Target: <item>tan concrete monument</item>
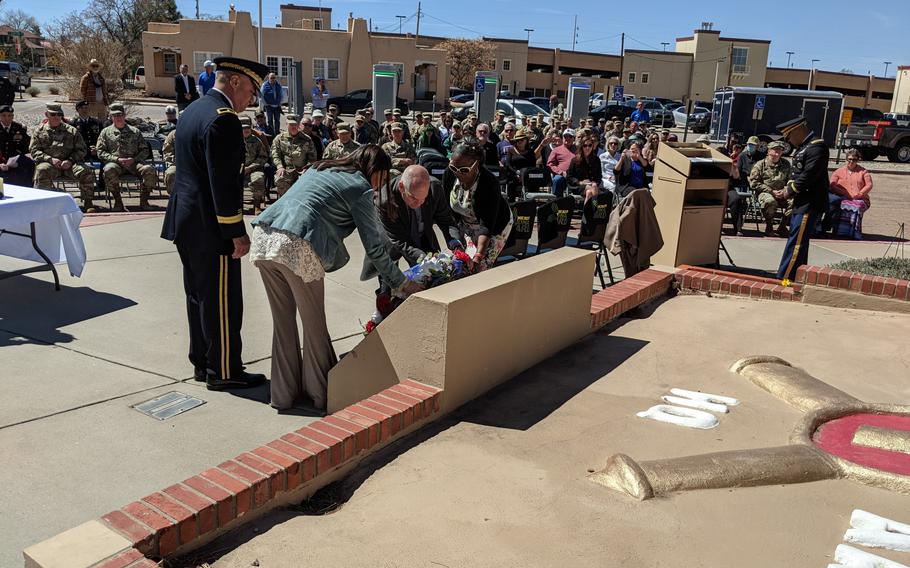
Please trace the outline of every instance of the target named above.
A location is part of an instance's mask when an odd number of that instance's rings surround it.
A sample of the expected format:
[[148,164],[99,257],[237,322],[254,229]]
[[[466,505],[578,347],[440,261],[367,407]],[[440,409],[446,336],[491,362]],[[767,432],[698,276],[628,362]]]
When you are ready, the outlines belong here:
[[564,248],[512,263],[414,295],[397,309],[333,368],[328,378],[328,412],[334,412],[408,378],[443,389],[443,411],[450,411],[552,355],[591,332],[590,314],[594,260],[593,252]]

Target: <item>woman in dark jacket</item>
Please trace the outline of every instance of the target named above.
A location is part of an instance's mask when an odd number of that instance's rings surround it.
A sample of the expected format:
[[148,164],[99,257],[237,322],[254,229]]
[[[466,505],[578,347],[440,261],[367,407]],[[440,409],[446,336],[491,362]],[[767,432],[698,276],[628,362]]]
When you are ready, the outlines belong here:
[[[460,232],[463,236],[462,244],[472,257],[477,269],[482,270],[492,266],[504,246],[512,225],[511,212],[507,202],[500,192],[499,181],[483,166],[484,150],[477,142],[462,142],[455,146],[448,168],[443,177],[443,185],[446,190]],[[450,243],[450,249],[456,244]]]
[[589,136],[580,141],[578,152],[571,162],[566,173],[567,182],[571,186],[578,186],[580,193],[584,198],[585,203],[599,193],[602,179],[602,172],[600,160],[596,153],[597,145],[594,136]]

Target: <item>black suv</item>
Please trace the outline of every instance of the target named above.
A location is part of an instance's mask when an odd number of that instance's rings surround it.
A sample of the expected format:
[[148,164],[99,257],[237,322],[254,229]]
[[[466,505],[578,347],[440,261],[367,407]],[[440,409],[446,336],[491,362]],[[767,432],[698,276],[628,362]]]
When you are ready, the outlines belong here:
[[[340,114],[352,114],[358,110],[372,106],[372,89],[358,89],[341,96],[328,98],[327,105],[334,104],[338,106]],[[406,100],[399,97],[396,100],[396,107],[401,111],[402,115],[409,115],[409,106]],[[374,109],[374,116],[382,117],[382,112],[386,109]]]
[[29,74],[22,65],[16,62],[8,61],[0,61],[0,77],[6,77],[16,90],[26,89],[31,86],[31,78]]

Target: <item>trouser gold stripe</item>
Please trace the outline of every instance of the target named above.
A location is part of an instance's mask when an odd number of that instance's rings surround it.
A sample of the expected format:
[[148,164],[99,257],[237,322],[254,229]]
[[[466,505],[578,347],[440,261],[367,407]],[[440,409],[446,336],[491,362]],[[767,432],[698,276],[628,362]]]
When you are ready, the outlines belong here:
[[224,276],[224,330],[225,328],[224,337],[225,344],[224,353],[224,367],[223,378],[227,379],[231,379],[230,366],[230,338],[229,315],[229,300],[228,302],[229,292],[228,288],[229,282],[229,258],[223,255],[224,267],[225,265]]
[[220,374],[222,379],[225,378],[225,330],[224,307],[225,269],[225,256],[219,256],[219,282],[218,303],[220,335],[219,334],[220,346]]
[[790,275],[795,263],[801,246],[801,242],[804,234],[809,216],[808,212],[803,214],[800,225],[800,228],[798,232],[797,237],[787,269],[784,275],[783,279],[789,279]]

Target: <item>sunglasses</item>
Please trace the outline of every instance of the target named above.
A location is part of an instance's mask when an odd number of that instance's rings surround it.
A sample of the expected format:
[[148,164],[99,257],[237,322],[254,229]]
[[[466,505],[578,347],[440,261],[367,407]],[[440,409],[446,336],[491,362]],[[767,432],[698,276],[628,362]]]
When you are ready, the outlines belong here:
[[452,165],[448,166],[449,170],[456,174],[466,175],[472,172],[477,165],[479,161],[475,161],[471,166],[467,167],[456,167]]
[[849,162],[856,162],[859,160],[856,158],[847,158],[846,161]]
[[593,148],[596,147],[592,144],[588,143],[583,145],[584,148]]

